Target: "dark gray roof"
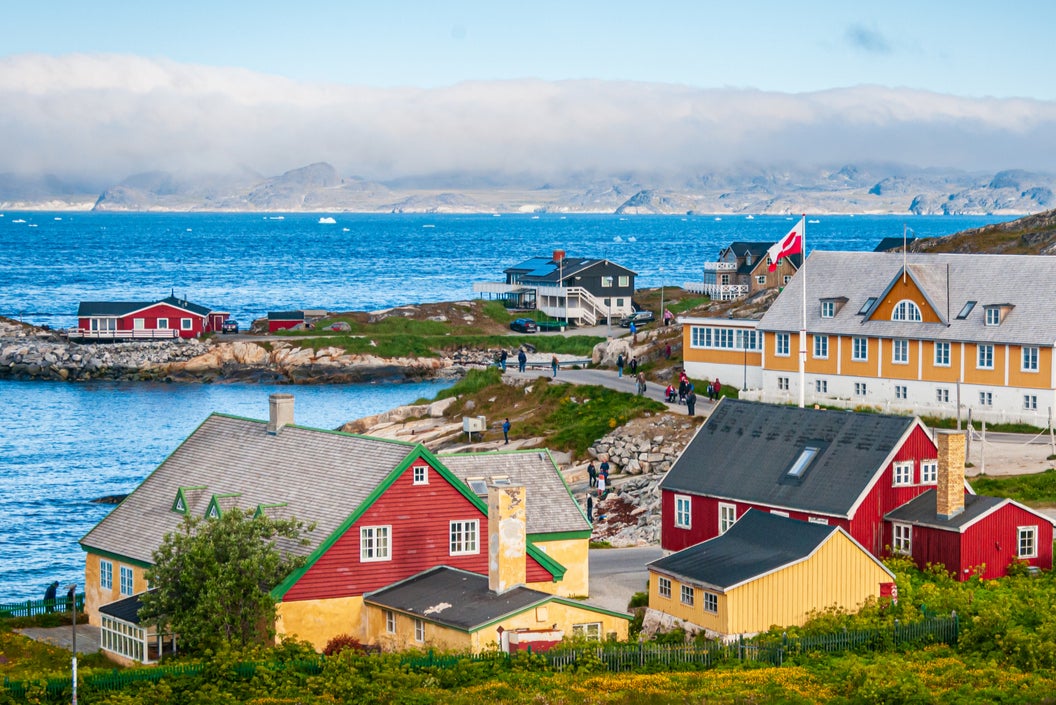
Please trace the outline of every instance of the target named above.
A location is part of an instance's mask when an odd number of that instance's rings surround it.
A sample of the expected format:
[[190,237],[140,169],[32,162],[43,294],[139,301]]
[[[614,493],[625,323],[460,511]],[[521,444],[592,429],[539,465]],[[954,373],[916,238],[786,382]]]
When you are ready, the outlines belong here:
[[[918,422],[912,417],[825,410],[775,405],[724,398],[675,463],[661,484],[661,490],[689,493],[784,508],[847,517],[887,464],[900,444]],[[798,480],[787,473],[808,445],[820,451]]]
[[297,320],[304,320],[305,316],[304,311],[297,310],[299,311],[288,311],[268,312],[267,316],[268,320],[278,320],[282,321]]
[[160,304],[165,304],[191,312],[204,317],[212,311],[207,307],[192,303],[174,296],[171,296],[155,302],[79,302],[77,317],[110,316],[122,316]]
[[915,240],[915,235],[910,235],[904,239],[901,237],[888,237],[882,238],[873,251],[876,252],[885,252],[892,251],[896,249],[900,251],[905,243]]
[[936,512],[936,490],[930,489],[885,515],[886,520],[896,522],[956,531],[962,530],[981,517],[1011,500],[1004,498],[969,494],[965,494],[965,504],[964,511],[949,519],[940,518]]
[[341,525],[396,467],[416,449],[411,444],[288,425],[275,435],[267,434],[267,422],[216,414],[212,414],[120,504],[80,541],[86,549],[98,549],[148,563],[165,535],[177,529],[184,515],[172,509],[180,489],[190,512],[201,518],[214,496],[233,495],[219,500],[220,507],[235,505],[252,513],[261,505],[284,503],[283,514],[316,524],[316,530],[306,535],[309,545],[292,549],[300,553],[309,553]]
[[566,257],[559,263],[552,259],[536,257],[504,270],[504,274],[519,273],[523,275],[522,281],[534,283],[552,283],[556,285],[562,278],[567,279],[595,266],[602,264],[609,268],[622,270],[633,276],[635,272],[609,260],[593,258],[580,258]]
[[140,624],[138,613],[142,605],[140,597],[146,593],[141,593],[107,604],[103,605],[98,609],[101,613],[132,624]]
[[689,582],[726,590],[808,557],[839,529],[835,526],[804,522],[752,509],[744,514],[722,535],[649,563],[648,567]]
[[552,458],[547,451],[534,450],[496,453],[475,453],[441,454],[437,457],[451,472],[465,482],[470,478],[483,478],[488,481],[495,477],[508,477],[511,484],[526,486],[527,534],[581,531],[589,531],[591,527],[584,514],[570,492]]
[[[803,310],[801,276],[807,276],[807,329],[810,333],[835,335],[1037,345],[1051,347],[1056,339],[1056,270],[1056,257],[1035,255],[954,254],[907,253],[907,274],[922,290],[938,316],[946,319],[946,324],[867,319],[858,313],[869,298],[881,297],[902,274],[903,253],[836,252],[812,251],[801,269],[760,320],[759,331],[794,332],[800,329]],[[1010,304],[1015,307],[999,325],[985,326],[985,305]],[[844,296],[849,301],[831,318],[821,318],[819,300]],[[978,303],[964,320],[956,317],[967,301]]]
[[[444,566],[439,566],[418,574],[408,579],[365,595],[364,602],[418,616],[429,621],[469,632],[496,620],[553,599],[552,595],[524,587],[517,587],[499,595],[489,590],[488,577]],[[589,610],[590,605],[582,605]]]

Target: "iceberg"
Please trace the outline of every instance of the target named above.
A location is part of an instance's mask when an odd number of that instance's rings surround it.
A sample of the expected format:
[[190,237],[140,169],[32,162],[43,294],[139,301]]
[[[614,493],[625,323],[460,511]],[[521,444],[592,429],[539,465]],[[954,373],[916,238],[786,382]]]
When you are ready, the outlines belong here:
[[336,224],[336,220],[333,217],[325,216],[319,218],[318,223],[321,224]]

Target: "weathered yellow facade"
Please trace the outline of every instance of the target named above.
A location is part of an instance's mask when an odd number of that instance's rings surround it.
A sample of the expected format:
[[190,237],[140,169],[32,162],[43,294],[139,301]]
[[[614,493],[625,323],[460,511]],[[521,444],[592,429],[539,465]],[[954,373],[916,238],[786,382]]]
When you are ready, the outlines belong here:
[[363,611],[363,596],[339,598],[285,602],[278,603],[275,627],[276,637],[292,637],[309,642],[320,652],[332,638],[339,635],[350,634],[362,640],[364,634]]
[[[149,588],[145,577],[146,569],[143,565],[109,556],[103,556],[89,551],[86,555],[85,578],[85,610],[89,623],[96,627],[100,625],[99,607],[145,591]],[[132,571],[132,591],[121,594],[121,567]],[[101,562],[107,562],[112,566],[110,588],[103,587],[101,579]]]
[[[880,584],[894,581],[891,576],[877,560],[841,531],[834,532],[816,552],[804,560],[748,581],[724,591],[680,580],[651,570],[649,584],[649,607],[721,635],[749,634],[764,631],[773,626],[794,626],[803,624],[811,612],[836,606],[853,612],[869,598],[880,596]],[[682,604],[681,596],[683,583],[694,590],[694,606]],[[717,595],[715,613],[704,611],[704,592]],[[671,580],[670,597],[662,597],[659,592],[659,576]]]
[[534,545],[567,569],[562,580],[531,583],[526,584],[529,588],[564,597],[583,597],[589,595],[589,538],[573,538],[575,539],[543,540],[533,540]]

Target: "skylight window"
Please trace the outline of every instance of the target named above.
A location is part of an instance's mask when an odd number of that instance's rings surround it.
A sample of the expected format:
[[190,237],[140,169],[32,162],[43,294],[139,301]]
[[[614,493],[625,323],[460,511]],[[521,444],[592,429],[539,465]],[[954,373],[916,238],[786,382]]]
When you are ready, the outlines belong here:
[[869,297],[863,305],[858,311],[858,315],[866,315],[875,303],[878,297]]
[[812,446],[806,446],[786,474],[789,478],[800,479],[805,473],[807,469],[819,453],[820,448]]
[[967,301],[956,317],[957,320],[963,320],[967,318],[970,314],[977,302],[975,301]]
[[472,478],[467,480],[467,482],[474,493],[481,496],[487,495],[487,483],[481,478]]

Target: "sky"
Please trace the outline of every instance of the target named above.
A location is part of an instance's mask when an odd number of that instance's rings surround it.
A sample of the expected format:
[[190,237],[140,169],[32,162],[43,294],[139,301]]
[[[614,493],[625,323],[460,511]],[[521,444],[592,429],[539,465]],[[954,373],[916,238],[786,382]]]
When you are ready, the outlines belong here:
[[[596,170],[668,168],[767,159],[915,159],[919,165],[965,168],[1043,168],[1056,149],[1056,80],[1052,80],[1051,31],[1056,25],[1056,3],[1034,0],[999,5],[969,0],[867,3],[842,1],[634,2],[468,2],[352,1],[278,2],[57,0],[6,4],[0,51],[0,136],[0,173],[94,169],[110,178],[139,169],[238,168],[271,172],[326,159],[343,171],[382,178],[432,171],[523,167]],[[508,145],[512,134],[524,145]]]

